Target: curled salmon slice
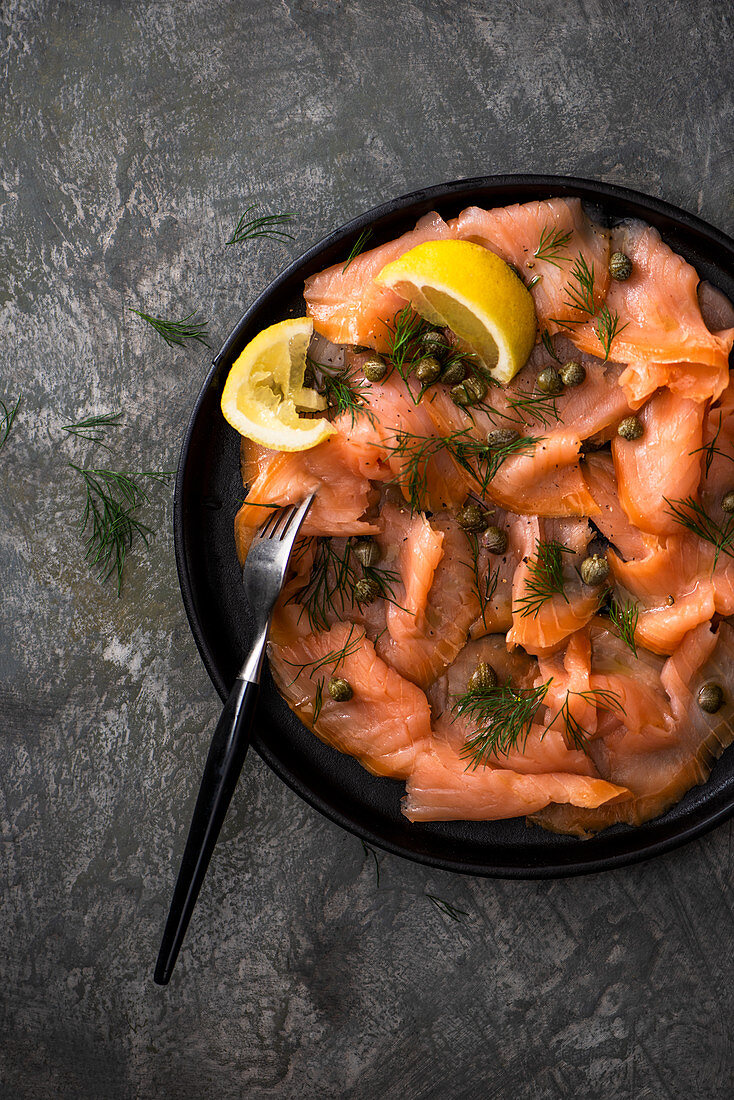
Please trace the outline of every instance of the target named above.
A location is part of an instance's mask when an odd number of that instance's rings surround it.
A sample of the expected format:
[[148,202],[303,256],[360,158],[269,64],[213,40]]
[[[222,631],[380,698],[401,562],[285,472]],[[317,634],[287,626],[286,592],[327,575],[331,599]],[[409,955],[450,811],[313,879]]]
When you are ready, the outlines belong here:
[[646,737],[621,727],[588,746],[599,771],[609,781],[627,787],[633,795],[628,801],[612,806],[588,810],[551,806],[532,818],[548,830],[584,837],[619,822],[637,825],[661,814],[680,799],[691,787],[706,781],[714,762],[734,738],[734,706],[729,695],[721,709],[713,716],[701,710],[696,701],[696,695],[702,684],[711,679],[722,684],[734,683],[734,632],[728,624],[720,623],[717,632],[704,622],[687,634],[675,652],[662,667],[661,680],[669,700],[669,710],[673,715],[667,747],[661,747],[659,739]]
[[[712,334],[703,318],[697,294],[699,278],[694,268],[662,241],[657,230],[640,222],[630,222],[616,227],[612,233],[612,251],[622,251],[631,258],[633,269],[630,278],[621,282],[612,281],[604,303],[612,315],[618,316],[618,333],[613,340],[611,354],[614,359],[629,364],[620,381],[633,407],[638,407],[658,388],[664,385],[680,396],[699,401],[718,397],[728,383],[728,358],[734,339],[734,328]],[[599,355],[600,343],[596,330],[599,320],[575,327],[571,337],[580,349]]]
[[[377,653],[404,677],[425,688],[453,661],[465,642],[470,626],[477,616],[479,603],[474,584],[469,545],[464,533],[450,514],[440,513],[432,516],[430,524],[433,546],[432,557],[437,559],[419,627],[414,619],[414,628],[410,633],[405,630],[405,619],[399,619],[393,606],[388,611],[388,618],[397,637],[390,631],[377,641]],[[407,508],[393,509],[384,507],[383,522],[390,527],[392,544],[400,545],[407,540],[414,521]],[[412,583],[408,573],[415,563],[412,557],[401,554],[402,585],[398,587],[395,602],[401,606]],[[439,538],[442,552],[439,559],[436,553]]]
[[[412,769],[417,755],[430,739],[430,710],[424,693],[383,662],[360,627],[340,622],[327,632],[297,634],[292,640],[269,643],[270,666],[279,690],[293,711],[324,742],[339,751],[355,757],[373,774],[398,778],[405,778]],[[337,702],[328,695],[327,684],[333,675],[347,679],[354,692],[348,702]]]
[[667,501],[696,495],[701,473],[701,452],[704,406],[700,403],[679,396],[669,390],[660,390],[649,400],[638,416],[644,425],[644,436],[637,440],[628,440],[616,435],[613,440],[612,447],[620,503],[630,522],[642,531],[660,535],[675,534],[680,528],[671,512]]
[[421,218],[414,229],[393,240],[358,255],[346,267],[344,260],[308,278],[305,283],[304,295],[308,314],[313,318],[315,330],[333,343],[363,345],[383,351],[387,349],[387,325],[405,305],[405,300],[390,290],[376,286],[373,280],[386,264],[395,260],[412,248],[426,241],[446,239],[453,235],[439,214],[432,212]]
[[570,635],[564,652],[539,657],[536,687],[549,682],[549,687],[546,696],[546,721],[554,731],[559,731],[567,744],[570,732],[569,724],[564,714],[564,707],[581,739],[585,742],[597,732],[597,706],[593,693],[591,679],[591,645],[588,626]]
[[476,558],[472,563],[479,600],[479,613],[470,630],[471,639],[476,639],[499,631],[506,632],[512,627],[512,587],[514,575],[522,555],[522,541],[509,521],[511,516],[503,510],[498,508],[489,511],[490,523],[505,533],[508,539],[506,551],[502,554],[491,553],[486,546],[486,536],[479,535],[472,544],[472,558],[476,549]]
[[538,281],[529,287],[534,299],[540,326],[552,333],[562,328],[556,321],[579,321],[585,314],[576,307],[572,292],[576,285],[572,276],[575,261],[582,255],[589,269],[594,271],[594,306],[600,306],[608,289],[609,233],[590,221],[584,212],[580,199],[555,198],[487,210],[476,207],[467,208],[455,219],[449,222],[450,230],[457,236],[483,245],[514,266],[528,284],[538,276]]
[[[569,523],[560,530],[535,517],[519,517],[513,522],[524,553],[513,579],[513,625],[507,636],[507,645],[512,646],[520,645],[528,652],[536,655],[554,652],[559,649],[567,638],[586,624],[597,611],[599,599],[598,592],[583,585],[576,569],[592,536],[588,521],[578,521],[574,526]],[[533,565],[538,560],[538,543],[559,541],[573,552],[561,554],[564,583],[564,594],[555,593],[536,608],[530,608],[526,601],[531,589],[534,572]]]
[[616,547],[622,559],[640,557],[645,551],[645,537],[641,531],[630,522],[620,503],[615,469],[611,454],[605,452],[585,455],[584,474],[588,487],[597,507],[594,522],[606,539]]
[[481,766],[473,770],[466,770],[466,762],[451,746],[436,744],[418,755],[406,785],[406,795],[403,801],[403,813],[412,821],[461,820],[495,820],[532,814],[552,803],[569,803],[577,807],[594,808],[610,801],[629,796],[625,788],[591,776],[560,772],[520,773],[503,767]]

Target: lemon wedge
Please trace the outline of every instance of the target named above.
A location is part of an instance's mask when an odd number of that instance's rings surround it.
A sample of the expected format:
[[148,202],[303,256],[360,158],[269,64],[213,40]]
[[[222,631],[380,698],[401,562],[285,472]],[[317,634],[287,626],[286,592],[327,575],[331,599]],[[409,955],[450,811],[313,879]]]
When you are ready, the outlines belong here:
[[303,385],[307,350],[314,329],[311,318],[297,318],[277,323],[265,329],[249,342],[231,368],[222,393],[221,406],[224,417],[239,433],[270,449],[281,451],[301,451],[315,446],[333,434],[335,430],[328,420],[302,418],[296,410],[323,411],[327,404],[322,395]]
[[536,337],[536,315],[532,295],[508,265],[496,255],[480,245],[462,240],[425,241],[381,269],[375,279],[376,284],[390,289],[409,301],[415,310],[432,324],[449,327],[498,381],[505,384],[524,366],[534,346]]

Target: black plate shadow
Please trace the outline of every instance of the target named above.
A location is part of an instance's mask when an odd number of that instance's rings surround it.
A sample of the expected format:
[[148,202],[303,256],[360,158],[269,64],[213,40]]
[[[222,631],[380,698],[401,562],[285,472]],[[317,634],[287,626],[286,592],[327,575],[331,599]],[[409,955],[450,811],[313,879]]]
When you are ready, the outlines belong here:
[[[412,227],[418,217],[435,208],[447,219],[468,205],[494,206],[555,196],[579,196],[613,222],[626,217],[639,217],[658,228],[666,242],[695,266],[700,273],[734,299],[734,241],[699,219],[660,200],[613,185],[566,177],[517,175],[464,180],[424,190],[390,201],[345,224],[291,264],[245,312],[215,359],[193,411],[183,443],[176,481],[174,523],[176,560],[184,604],[199,651],[216,689],[224,699],[244,658],[251,620],[243,596],[233,537],[233,518],[244,496],[239,471],[239,436],[223,421],[218,404],[229,367],[246,343],[262,328],[286,317],[303,315],[302,282],[309,275],[346,257],[362,229],[373,226],[370,248]],[[399,813],[404,784],[370,776],[356,761],[325,746],[296,719],[278,694],[266,672],[253,747],[282,780],[321,813],[364,840],[396,854],[443,869],[470,874],[516,878],[544,878],[601,871],[649,858],[692,839],[728,818],[734,809],[734,751],[723,754],[706,785],[693,789],[667,814],[638,828],[615,827],[586,842],[527,828],[523,818],[505,822],[411,824]]]

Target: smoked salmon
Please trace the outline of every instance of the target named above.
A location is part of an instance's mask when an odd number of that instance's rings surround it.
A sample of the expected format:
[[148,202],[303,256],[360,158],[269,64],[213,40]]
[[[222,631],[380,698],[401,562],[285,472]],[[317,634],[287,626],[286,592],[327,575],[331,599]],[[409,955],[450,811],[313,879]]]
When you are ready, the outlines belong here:
[[[241,466],[246,495],[234,521],[237,551],[243,561],[254,531],[273,510],[316,492],[275,611],[269,642],[270,665],[280,693],[294,712],[327,746],[356,758],[372,774],[406,781],[403,811],[411,821],[490,820],[522,816],[544,828],[582,838],[615,824],[637,825],[665,811],[708,776],[715,760],[734,739],[734,397],[728,362],[734,338],[734,306],[650,227],[631,220],[610,228],[596,224],[577,198],[555,198],[489,210],[471,207],[447,222],[433,211],[402,235],[309,277],[303,296],[316,333],[311,351],[313,383],[328,400],[334,434],[311,450],[280,453],[244,441]],[[537,345],[508,383],[499,385],[459,336],[410,312],[401,296],[374,283],[382,268],[424,241],[471,240],[510,263],[533,297],[537,320]]]

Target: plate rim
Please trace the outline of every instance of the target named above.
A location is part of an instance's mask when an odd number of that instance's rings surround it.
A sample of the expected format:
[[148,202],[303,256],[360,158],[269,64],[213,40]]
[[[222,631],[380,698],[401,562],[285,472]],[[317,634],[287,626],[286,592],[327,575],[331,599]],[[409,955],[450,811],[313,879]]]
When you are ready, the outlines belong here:
[[[600,199],[639,204],[695,233],[702,234],[730,255],[734,265],[734,239],[700,217],[657,197],[624,186],[590,178],[552,174],[513,173],[462,178],[401,194],[377,205],[338,226],[292,260],[255,298],[238,319],[213,359],[196,397],[182,440],[176,473],[173,507],[174,552],[180,591],[189,626],[208,676],[223,701],[229,692],[213,657],[196,611],[195,593],[186,541],[184,492],[190,446],[201,409],[217,371],[237,343],[241,333],[274,293],[320,253],[372,225],[378,219],[404,211],[422,202],[443,203],[462,191],[495,188],[511,189],[513,185],[567,190],[582,189],[595,193]],[[577,860],[570,864],[549,862],[540,865],[502,866],[458,861],[409,849],[356,824],[314,792],[271,751],[265,739],[253,738],[253,748],[278,778],[311,807],[349,833],[393,855],[442,870],[479,877],[530,880],[572,877],[602,872],[636,864],[681,847],[727,821],[734,813],[734,791],[726,803],[709,814],[703,821],[694,821],[672,834],[611,855]]]

